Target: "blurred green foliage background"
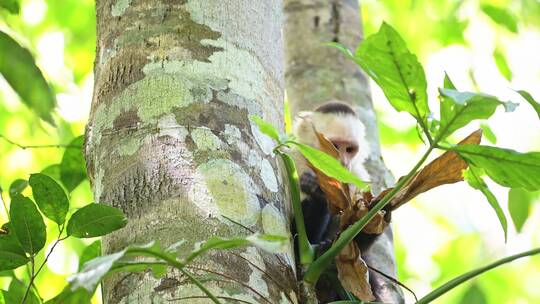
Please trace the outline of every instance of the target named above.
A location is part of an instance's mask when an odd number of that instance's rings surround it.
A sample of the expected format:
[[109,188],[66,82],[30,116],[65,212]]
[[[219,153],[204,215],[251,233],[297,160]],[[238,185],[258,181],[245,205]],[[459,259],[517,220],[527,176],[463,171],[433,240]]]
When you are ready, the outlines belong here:
[[[538,99],[540,95],[540,2],[536,0],[457,1],[453,0],[366,0],[361,2],[365,36],[377,31],[382,21],[390,23],[402,34],[412,52],[416,53],[426,70],[432,109],[437,112],[436,92],[446,70],[460,90],[478,90],[522,104],[514,114],[498,113],[491,121],[479,124],[487,133],[492,129],[496,136],[486,136],[488,142],[522,151],[540,150],[540,122],[533,111],[512,89],[525,89]],[[521,231],[512,226],[506,244],[494,213],[481,195],[463,184],[442,187],[423,195],[394,214],[394,227],[400,280],[421,295],[457,275],[501,257],[540,245],[540,211],[538,194],[532,195],[513,194],[509,206],[506,191],[494,184],[490,184],[507,214],[513,217]],[[0,9],[0,30],[6,32],[31,51],[45,76],[55,90],[58,106],[55,117],[58,127],[54,128],[42,121],[22,103],[6,82],[0,76],[0,135],[22,145],[66,144],[83,133],[91,102],[93,80],[92,69],[95,52],[95,23],[94,0],[22,0],[18,15]],[[442,297],[436,303],[513,303],[540,303],[540,258],[527,258],[488,273]],[[375,106],[379,114],[379,127],[385,161],[396,177],[405,174],[417,159],[422,147],[413,120],[403,113],[395,113],[376,86],[372,85]],[[6,190],[12,181],[60,162],[63,152],[60,148],[24,149],[0,138],[0,186]],[[59,293],[65,285],[67,276],[77,270],[78,257],[87,242],[71,238],[56,249],[44,271],[36,282],[43,298],[47,299]],[[89,183],[85,181],[71,195],[76,208],[92,201]],[[0,288],[7,288],[10,279],[0,277]],[[18,277],[26,278],[25,268],[17,269]],[[0,222],[8,221],[5,212],[0,210]]]

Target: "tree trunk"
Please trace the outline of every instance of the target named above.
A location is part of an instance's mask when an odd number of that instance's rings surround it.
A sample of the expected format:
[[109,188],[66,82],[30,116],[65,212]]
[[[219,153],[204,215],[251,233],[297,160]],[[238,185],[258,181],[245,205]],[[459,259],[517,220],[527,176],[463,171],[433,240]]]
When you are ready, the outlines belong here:
[[[89,173],[96,201],[121,208],[129,219],[129,226],[103,239],[104,253],[111,253],[131,244],[157,240],[165,247],[185,238],[184,252],[190,251],[195,243],[216,236],[243,236],[256,232],[289,236],[290,207],[284,195],[287,191],[279,165],[271,152],[273,143],[249,123],[249,115],[257,115],[276,126],[283,126],[283,65],[281,28],[282,4],[277,0],[184,1],[158,0],[98,0],[96,4],[97,16],[97,47],[95,67],[95,84],[91,115],[86,134],[86,154]],[[286,254],[268,254],[254,248],[212,252],[188,268],[203,280],[206,287],[225,302],[260,303],[296,303],[296,286],[292,248]],[[104,303],[165,303],[169,302],[208,303],[202,292],[178,272],[170,270],[164,278],[156,279],[148,273],[114,275],[103,284]]]
[[[373,110],[367,78],[353,62],[341,55],[338,50],[323,45],[329,42],[339,42],[353,50],[362,38],[362,30],[360,19],[358,0],[285,0],[285,14],[286,80],[286,88],[292,115],[304,110],[310,110],[327,101],[337,99],[357,106],[357,110],[366,129],[366,147],[359,148],[369,149],[370,153],[364,164],[373,184],[372,190],[377,193],[393,184],[393,179],[381,158],[375,114]],[[393,248],[392,231],[389,227],[385,233],[378,237],[373,245],[363,252],[362,256],[369,265],[393,277],[397,276]],[[404,301],[400,288],[377,273],[370,271],[370,281],[377,300],[387,303],[400,303]]]

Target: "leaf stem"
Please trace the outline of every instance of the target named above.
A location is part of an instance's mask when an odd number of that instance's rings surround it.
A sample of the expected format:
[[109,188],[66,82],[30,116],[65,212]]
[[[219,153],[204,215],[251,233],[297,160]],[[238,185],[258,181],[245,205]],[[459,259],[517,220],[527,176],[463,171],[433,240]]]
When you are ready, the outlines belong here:
[[331,264],[333,259],[338,255],[345,246],[353,240],[356,236],[382,208],[384,208],[391,200],[414,176],[418,170],[426,160],[434,148],[434,143],[433,143],[414,167],[404,178],[400,179],[397,185],[374,206],[368,213],[355,223],[342,232],[332,247],[312,263],[309,267],[304,276],[304,281],[305,281],[311,284],[315,284],[324,270]]
[[169,265],[174,267],[180,271],[194,284],[212,300],[216,304],[221,304],[218,298],[214,295],[196,278],[190,273],[184,269],[185,265],[174,258],[160,252],[159,252],[144,248],[132,248],[127,250],[130,253],[138,253],[149,254],[167,262]]
[[424,304],[429,303],[434,300],[441,296],[452,289],[465,282],[483,273],[502,265],[513,261],[520,258],[533,255],[540,254],[540,248],[536,248],[531,250],[527,251],[514,255],[506,257],[488,265],[471,271],[461,275],[447,282],[441,286],[431,292],[415,303],[418,304]]
[[299,181],[298,175],[294,161],[290,155],[278,151],[278,153],[281,157],[284,163],[288,176],[294,217],[298,238],[300,261],[301,265],[308,265],[313,262],[314,254],[314,250],[309,241],[307,236],[301,204]]

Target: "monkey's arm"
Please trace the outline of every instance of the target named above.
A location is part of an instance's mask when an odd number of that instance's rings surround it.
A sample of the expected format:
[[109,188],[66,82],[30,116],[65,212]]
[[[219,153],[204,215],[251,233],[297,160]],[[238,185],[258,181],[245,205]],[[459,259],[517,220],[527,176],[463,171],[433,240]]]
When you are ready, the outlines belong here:
[[314,172],[310,170],[306,170],[300,177],[300,187],[305,197],[303,199],[301,203],[308,238],[311,244],[318,245],[328,242],[327,235],[332,218],[332,216],[329,211],[327,201],[325,196],[318,184],[317,178]]

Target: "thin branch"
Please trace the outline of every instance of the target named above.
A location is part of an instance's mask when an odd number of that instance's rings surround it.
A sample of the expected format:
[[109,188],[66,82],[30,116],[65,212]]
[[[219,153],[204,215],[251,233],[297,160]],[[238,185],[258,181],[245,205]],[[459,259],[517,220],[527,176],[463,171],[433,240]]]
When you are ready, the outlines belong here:
[[389,275],[388,275],[381,271],[371,266],[367,265],[369,269],[382,276],[393,283],[398,285],[402,287],[408,291],[414,296],[416,302],[418,299],[414,291],[398,280]]
[[250,290],[262,299],[271,304],[273,303],[263,295],[248,284],[242,282],[235,278],[219,272],[201,267],[196,266],[186,265],[187,268],[191,268],[197,270],[203,271],[217,275],[229,280],[232,282],[237,283]]
[[0,139],[2,139],[10,144],[18,147],[24,150],[27,149],[32,149],[53,148],[80,148],[82,147],[74,145],[66,144],[57,144],[37,145],[24,145],[16,142],[12,140],[1,134],[0,135]]
[[30,282],[27,288],[24,296],[22,302],[24,304],[26,300],[30,290],[32,288],[35,279],[42,269],[46,264],[49,258],[53,251],[60,241],[64,240],[66,238],[61,238],[61,235],[65,227],[64,225],[60,226],[59,227],[59,234],[55,242],[45,257],[44,261],[42,263],[37,270],[37,271],[34,272],[34,267],[35,265],[33,256],[31,259],[32,268],[31,272],[32,274],[30,280]]
[[[170,299],[167,299],[167,301],[171,302],[175,301],[179,301],[193,299],[208,299],[208,297],[206,296],[189,296],[185,297],[182,297]],[[253,304],[255,303],[249,302],[244,300],[231,297],[221,296],[216,296],[217,298],[225,300],[236,301],[240,303]]]

